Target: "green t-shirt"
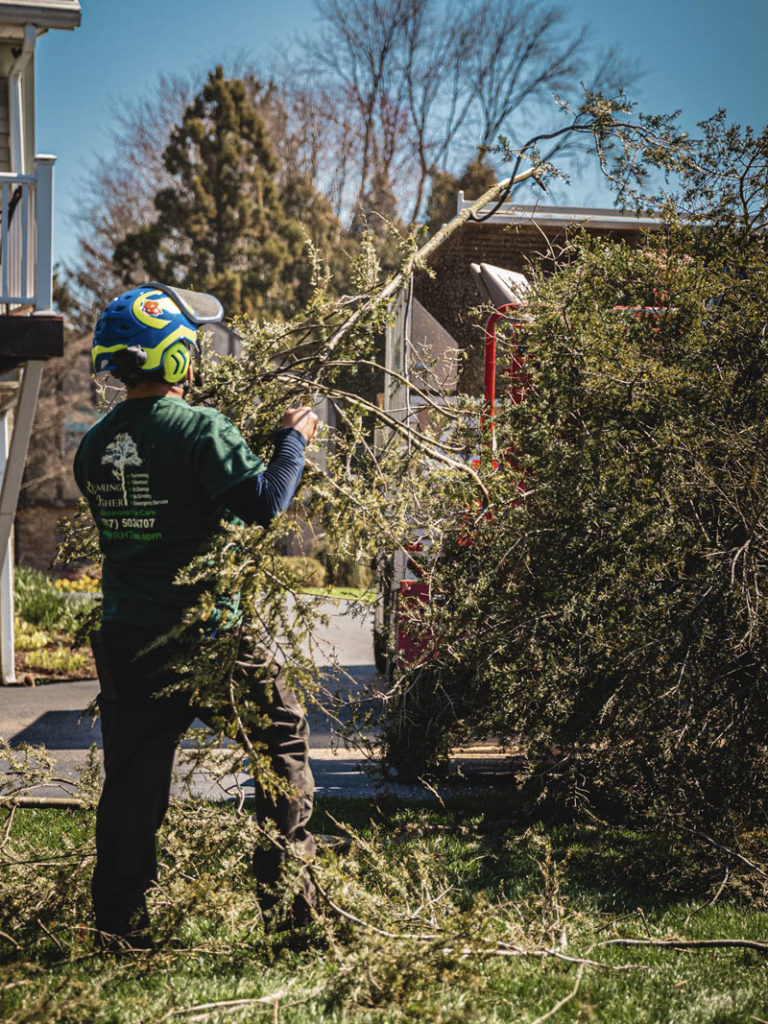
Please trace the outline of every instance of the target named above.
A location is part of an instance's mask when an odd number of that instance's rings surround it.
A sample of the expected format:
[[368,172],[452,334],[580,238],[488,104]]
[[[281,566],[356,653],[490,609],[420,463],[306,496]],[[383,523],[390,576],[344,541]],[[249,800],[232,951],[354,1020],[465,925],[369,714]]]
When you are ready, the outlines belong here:
[[90,507],[97,526],[103,555],[103,621],[161,632],[178,623],[197,595],[173,582],[178,571],[205,550],[227,513],[219,498],[229,489],[264,470],[261,460],[253,454],[235,426],[215,409],[191,406],[181,398],[167,396],[123,401],[87,432],[74,459],[75,478]]

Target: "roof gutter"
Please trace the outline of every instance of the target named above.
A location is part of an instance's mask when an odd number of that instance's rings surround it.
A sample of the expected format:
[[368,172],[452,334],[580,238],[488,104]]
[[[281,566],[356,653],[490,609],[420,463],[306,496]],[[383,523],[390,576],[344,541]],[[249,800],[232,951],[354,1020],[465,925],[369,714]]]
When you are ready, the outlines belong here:
[[27,23],[24,27],[24,38],[20,54],[14,61],[8,78],[11,163],[11,170],[15,173],[26,173],[25,160],[24,118],[22,80],[24,72],[34,52],[37,34],[35,25]]
[[22,27],[29,23],[36,24],[38,35],[49,29],[60,29],[73,30],[81,24],[81,8],[78,0],[46,0],[26,3],[21,0],[0,0],[0,23],[5,27]]
[[[559,227],[577,225],[599,229],[658,229],[662,222],[661,217],[635,214],[611,208],[597,208],[585,207],[532,205],[511,203],[505,203],[492,214],[483,216],[484,211],[480,211],[479,218],[485,223],[508,224],[533,223],[540,225],[550,224]],[[465,200],[463,191],[458,193],[457,213],[471,205],[471,201]]]

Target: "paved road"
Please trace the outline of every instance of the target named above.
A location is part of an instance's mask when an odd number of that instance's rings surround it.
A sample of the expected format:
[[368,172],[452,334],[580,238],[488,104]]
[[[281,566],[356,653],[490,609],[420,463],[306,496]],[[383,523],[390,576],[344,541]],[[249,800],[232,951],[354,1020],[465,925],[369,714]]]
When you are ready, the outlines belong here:
[[[56,758],[58,776],[74,780],[92,743],[102,744],[99,721],[85,712],[99,691],[96,681],[81,681],[27,687],[19,686],[0,688],[0,735],[15,747],[23,743],[45,746]],[[330,615],[329,625],[322,630],[320,648],[315,658],[323,685],[329,690],[343,692],[376,680],[372,644],[372,612],[351,616],[348,602],[331,603],[318,600],[318,612]],[[411,787],[396,786],[381,779],[358,750],[346,746],[323,708],[314,706],[310,711],[312,765],[318,793],[325,795],[366,796],[386,790],[405,796],[423,795],[424,791]],[[198,794],[215,796],[221,792],[199,779],[195,789]],[[37,795],[62,796],[62,787],[46,787],[38,790]],[[341,673],[329,666],[339,665]]]

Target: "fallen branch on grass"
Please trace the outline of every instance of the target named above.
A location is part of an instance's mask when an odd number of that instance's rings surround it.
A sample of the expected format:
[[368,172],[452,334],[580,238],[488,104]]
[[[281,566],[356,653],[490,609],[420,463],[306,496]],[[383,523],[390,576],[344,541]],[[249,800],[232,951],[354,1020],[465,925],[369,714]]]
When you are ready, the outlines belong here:
[[742,854],[720,843],[706,833],[683,826],[679,826],[680,830],[704,841],[721,851],[734,858],[746,866],[764,877],[768,877],[768,873],[765,869]]
[[188,1007],[171,1010],[158,1020],[165,1021],[177,1016],[197,1015],[188,1017],[190,1021],[198,1021],[203,1020],[217,1012],[241,1009],[245,1007],[260,1005],[273,1005],[273,1021],[278,1022],[279,1004],[287,993],[288,989],[281,989],[267,996],[217,1001],[198,1004]]
[[87,809],[93,806],[81,799],[73,797],[45,797],[23,796],[11,796],[0,800],[0,806],[12,808],[43,808],[48,807],[82,809]]
[[574,986],[570,993],[562,999],[544,1014],[531,1023],[534,1024],[541,1024],[555,1014],[565,1005],[573,999],[577,995],[583,975],[584,967],[583,963],[578,970]]
[[602,946],[614,945],[623,946],[645,946],[659,948],[697,950],[715,948],[732,948],[751,949],[764,954],[768,954],[768,944],[746,939],[675,940],[662,940],[618,938],[603,941],[598,944]]
[[687,927],[692,917],[706,908],[715,904],[719,899],[728,883],[730,875],[729,865],[726,864],[725,874],[723,879],[715,893],[709,901],[693,909],[687,916],[684,923],[684,927]]
[[6,820],[2,842],[0,842],[0,851],[3,849],[9,840],[14,818],[16,808],[15,806],[11,806]]
[[[4,931],[0,930],[0,937],[6,939],[15,947],[17,951],[21,951],[22,947],[13,937]],[[10,986],[4,986],[5,988]]]
[[635,965],[611,965],[588,959],[568,955],[549,948],[529,948],[509,944],[499,940],[495,945],[484,948],[441,945],[441,935],[434,933],[393,932],[381,928],[345,910],[332,901],[326,892],[321,892],[327,905],[344,919],[361,926],[382,937],[399,940],[411,940],[439,944],[442,952],[448,955],[455,955],[461,958],[474,957],[530,957],[542,959],[551,958],[582,967],[590,967],[603,970],[622,971],[635,969]]

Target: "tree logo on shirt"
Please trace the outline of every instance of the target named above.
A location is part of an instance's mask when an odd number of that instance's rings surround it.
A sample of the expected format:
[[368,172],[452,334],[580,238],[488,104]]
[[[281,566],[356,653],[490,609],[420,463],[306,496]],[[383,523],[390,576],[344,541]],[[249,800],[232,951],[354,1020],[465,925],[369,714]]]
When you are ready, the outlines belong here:
[[128,505],[128,499],[125,476],[125,470],[127,466],[142,466],[142,460],[139,456],[135,442],[128,433],[119,433],[107,447],[102,458],[102,464],[112,465],[114,474],[119,481],[121,486],[124,504]]

